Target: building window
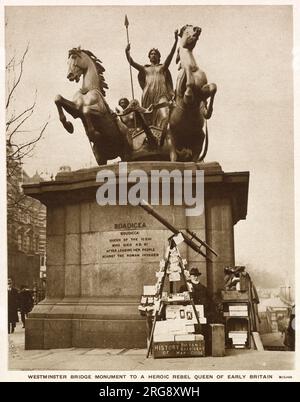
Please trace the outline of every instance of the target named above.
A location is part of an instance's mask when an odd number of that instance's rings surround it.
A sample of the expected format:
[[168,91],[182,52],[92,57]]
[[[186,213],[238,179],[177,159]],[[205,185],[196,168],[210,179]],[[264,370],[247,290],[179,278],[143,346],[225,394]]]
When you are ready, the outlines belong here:
[[21,251],[23,246],[23,236],[21,232],[20,233],[19,231],[17,240],[18,242],[18,250]]

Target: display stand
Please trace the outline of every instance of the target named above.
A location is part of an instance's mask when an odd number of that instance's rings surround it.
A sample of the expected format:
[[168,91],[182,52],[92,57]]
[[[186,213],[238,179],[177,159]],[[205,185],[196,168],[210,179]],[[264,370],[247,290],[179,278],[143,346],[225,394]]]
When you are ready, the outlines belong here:
[[223,312],[225,324],[225,328],[226,346],[230,348],[251,348],[252,343],[251,334],[256,348],[261,350],[262,346],[258,331],[260,321],[258,313],[257,305],[259,302],[258,294],[249,274],[245,270],[245,266],[225,267],[224,290],[222,291],[223,307]]
[[[176,236],[172,236],[168,239],[169,243],[167,253],[167,257],[164,264],[163,273],[162,277],[160,281],[158,291],[156,297],[158,304],[157,309],[155,307],[153,324],[151,330],[148,347],[147,354],[147,359],[151,352],[153,344],[153,337],[157,321],[161,318],[162,312],[165,302],[162,297],[163,289],[164,289],[165,281],[167,275],[167,271],[170,263],[170,259],[172,251],[175,250],[178,256],[178,260],[181,272],[182,277],[187,290],[189,289],[188,285],[184,271],[184,265],[178,249],[176,242],[180,234]],[[195,306],[191,292],[189,292],[189,298],[186,302],[192,305],[193,311],[197,321],[198,327],[199,332],[201,333],[201,325],[198,313]]]
[[[163,268],[159,273],[158,283],[155,288],[156,290],[152,298],[153,299],[152,306],[149,302],[149,297],[142,296],[141,304],[139,309],[143,315],[145,311],[147,319],[147,328],[152,328],[148,340],[147,358],[152,351],[154,333],[157,323],[162,317],[162,313],[163,307],[167,304],[163,297],[163,291],[169,265],[172,267],[175,264],[169,264],[172,257],[172,253],[176,252],[177,263],[179,270],[174,270],[173,273],[172,281],[180,281],[181,275],[188,291],[189,289],[184,270],[184,264],[177,247],[182,242],[184,242],[195,251],[201,255],[207,260],[213,262],[209,255],[207,255],[207,251],[217,256],[217,254],[206,242],[202,240],[194,233],[186,229],[187,234],[179,230],[155,211],[152,206],[144,200],[138,205],[155,218],[171,231],[174,235],[168,239],[169,243],[166,259],[163,262]],[[204,338],[201,332],[201,325],[198,312],[195,306],[192,295],[192,289],[187,293],[188,297],[187,301],[192,307],[192,311],[186,312],[188,320],[196,319],[199,334],[195,334],[194,322],[191,322],[194,328],[192,332],[194,336],[190,344],[188,341],[184,344],[175,341],[176,335],[173,342],[166,341],[167,345],[159,345],[166,350],[156,350],[157,354],[156,357],[160,357],[195,356],[204,356],[205,352],[204,342]],[[182,332],[176,328],[177,334],[179,337],[183,334],[182,342],[186,341],[185,336],[191,333],[188,323]],[[149,321],[151,309],[154,313],[153,323]],[[171,282],[170,275],[168,280]],[[170,289],[173,293],[174,288]],[[162,328],[165,330],[170,328]],[[201,248],[204,247],[205,251]]]

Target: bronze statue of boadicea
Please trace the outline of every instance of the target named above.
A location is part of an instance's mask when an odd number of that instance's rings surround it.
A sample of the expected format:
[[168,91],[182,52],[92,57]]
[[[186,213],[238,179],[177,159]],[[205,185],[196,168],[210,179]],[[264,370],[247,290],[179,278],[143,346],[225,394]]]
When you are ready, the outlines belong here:
[[[125,51],[128,62],[136,69],[138,70],[138,81],[143,92],[142,93],[141,105],[146,109],[150,107],[151,105],[166,104],[171,100],[174,95],[173,84],[171,75],[169,69],[168,69],[175,52],[178,39],[178,31],[176,30],[174,34],[175,36],[175,40],[170,53],[162,64],[160,63],[161,55],[158,49],[154,48],[149,51],[148,55],[150,64],[142,65],[136,63],[130,55],[130,44],[128,44]],[[158,109],[152,113],[151,124],[160,127],[165,130],[167,127],[169,116],[169,110],[168,106],[156,108]]]
[[[72,123],[67,120],[64,111],[72,115],[72,117],[81,119],[98,164],[103,165],[109,160],[119,157],[122,161],[147,160],[194,161],[203,160],[207,152],[208,136],[204,129],[205,121],[211,117],[213,109],[213,103],[217,88],[215,84],[208,84],[205,73],[200,69],[193,55],[193,51],[201,32],[201,28],[186,25],[179,32],[175,30],[175,41],[170,52],[164,63],[160,64],[160,52],[156,49],[151,49],[149,53],[150,64],[144,65],[137,64],[130,56],[130,43],[126,49],[126,55],[130,64],[139,71],[138,77],[140,85],[143,91],[141,105],[135,99],[130,102],[121,102],[122,111],[116,114],[112,112],[105,99],[105,91],[108,87],[103,76],[104,68],[101,62],[92,52],[78,48],[73,48],[69,52],[67,79],[78,82],[83,76],[81,89],[75,93],[73,101],[68,100],[59,95],[55,98],[60,120],[65,128],[71,134],[74,130]],[[179,35],[180,43],[176,62],[180,61],[175,93],[174,95],[171,75],[168,69],[176,49]],[[205,146],[203,151],[204,138]]]

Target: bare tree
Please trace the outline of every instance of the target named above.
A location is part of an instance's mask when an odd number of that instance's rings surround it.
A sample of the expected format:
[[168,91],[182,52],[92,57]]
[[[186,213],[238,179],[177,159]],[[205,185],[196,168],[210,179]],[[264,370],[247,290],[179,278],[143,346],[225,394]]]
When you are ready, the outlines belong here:
[[35,109],[36,103],[37,92],[34,93],[33,100],[29,105],[25,105],[18,112],[16,109],[16,97],[22,81],[25,60],[29,49],[28,44],[20,59],[17,59],[15,55],[7,62],[6,67],[6,148],[7,182],[7,199],[8,223],[18,220],[19,214],[28,214],[31,210],[31,204],[28,198],[24,194],[21,187],[23,175],[23,164],[26,158],[30,158],[36,145],[43,135],[45,131],[49,121],[45,122],[37,131],[31,128],[27,128]]

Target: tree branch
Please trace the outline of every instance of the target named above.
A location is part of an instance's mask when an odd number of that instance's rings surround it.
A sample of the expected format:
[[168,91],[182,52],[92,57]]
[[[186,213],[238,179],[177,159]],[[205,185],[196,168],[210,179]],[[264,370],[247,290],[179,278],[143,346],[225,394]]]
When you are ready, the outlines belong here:
[[21,120],[17,126],[13,129],[9,135],[9,139],[8,140],[9,144],[11,144],[11,140],[13,135],[17,132],[18,132],[19,127],[22,126],[25,121],[32,115],[34,111],[32,109],[29,114],[26,116],[25,116],[23,120]]
[[8,108],[11,98],[13,94],[13,93],[18,85],[21,79],[23,72],[23,64],[27,53],[29,48],[29,46],[28,44],[23,55],[21,58],[20,65],[20,70],[19,75],[16,82],[14,82],[14,84],[8,95],[8,98],[6,104],[6,109]]
[[18,147],[16,151],[15,151],[10,155],[13,157],[17,154],[19,154],[21,150],[31,146],[33,146],[39,141],[43,134],[49,122],[48,120],[44,125],[40,132],[39,136],[35,139],[29,142]]
[[34,112],[37,99],[37,90],[35,93],[33,103],[29,105],[21,112],[15,110],[15,103],[16,93],[23,76],[24,64],[29,47],[29,43],[18,63],[17,63],[15,54],[9,61],[6,66],[6,70],[9,74],[7,78],[7,93],[8,95],[6,103],[7,118],[6,125],[6,164],[7,186],[7,219],[9,223],[15,222],[21,226],[28,226],[27,222],[23,219],[22,215],[30,215],[33,220],[37,220],[37,210],[39,207],[36,201],[26,196],[22,190],[21,185],[24,179],[23,160],[29,157],[38,142],[42,137],[49,123],[50,115],[47,121],[36,130],[29,130],[33,134],[28,136],[23,134],[29,131],[24,126],[28,124],[28,121]]
[[35,99],[33,104],[17,116],[15,117],[14,115],[8,122],[7,120],[6,127],[6,131],[7,131],[11,124],[18,120],[26,113],[33,110],[36,104],[36,98],[37,90],[35,93]]

